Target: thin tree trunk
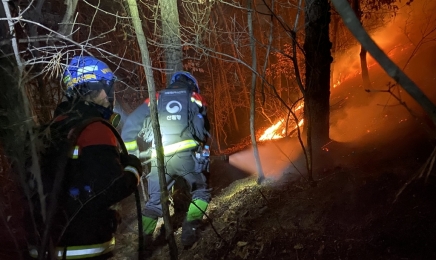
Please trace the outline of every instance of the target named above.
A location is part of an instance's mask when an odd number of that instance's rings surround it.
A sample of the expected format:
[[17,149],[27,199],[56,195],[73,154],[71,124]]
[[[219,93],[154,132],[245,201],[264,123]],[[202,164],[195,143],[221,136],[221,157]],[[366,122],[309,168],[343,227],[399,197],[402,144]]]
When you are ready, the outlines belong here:
[[[51,119],[50,100],[48,94],[48,86],[44,84],[43,75],[40,74],[43,69],[41,64],[37,63],[31,69],[33,73],[37,75],[35,83],[36,85],[36,89],[32,89],[31,86],[28,92],[32,94],[30,95],[39,101],[39,109],[35,107],[33,111],[38,111],[38,120],[47,123]],[[42,15],[41,11],[44,0],[38,0],[34,8],[32,6],[29,11],[23,14],[25,18],[40,23],[41,21]],[[25,26],[28,30],[28,32],[31,38],[38,38],[38,25],[30,23]],[[28,45],[33,45],[30,49],[33,56],[38,60],[41,56],[39,51],[40,47],[40,42],[38,41],[33,42]]]
[[[237,121],[236,111],[233,104],[233,99],[231,98],[230,87],[227,80],[226,73],[227,69],[222,59],[217,59],[217,62],[219,65],[221,73],[219,74],[221,82],[220,86],[222,87],[222,91],[224,91],[226,98],[228,101],[227,105],[231,106],[229,107],[231,108],[225,108],[231,113],[234,126],[237,132],[238,130],[239,132],[238,119]],[[213,38],[218,52],[221,53],[223,52],[216,33],[216,30],[213,30]],[[216,13],[216,18],[218,18],[218,16]]]
[[[367,62],[367,52],[365,48],[361,45],[361,50],[359,55],[361,64],[361,70],[362,78],[364,89],[370,89],[371,85],[369,76],[369,72]],[[360,6],[360,1],[362,0],[353,0],[352,4],[354,13],[362,26],[362,12]]]
[[250,40],[250,44],[252,59],[252,67],[251,65],[252,73],[251,85],[250,100],[250,126],[251,138],[253,149],[255,159],[258,172],[258,177],[257,182],[258,184],[262,183],[265,177],[263,171],[257,145],[255,127],[255,106],[256,98],[255,100],[256,90],[256,69],[257,65],[256,56],[256,48],[254,38],[253,30],[252,11],[253,13],[252,4],[252,0],[248,0],[248,6],[247,21],[249,33]]
[[361,47],[361,51],[359,55],[361,63],[362,78],[363,82],[364,89],[368,89],[367,90],[371,88],[371,84],[369,76],[369,72],[367,62],[367,53],[366,49],[362,46]]
[[[237,73],[240,84],[241,89],[243,93],[242,94],[243,98],[244,96],[245,103],[248,107],[249,101],[249,94],[247,90],[246,92],[246,87],[245,78],[242,71],[241,67],[238,62],[235,64],[236,68],[236,73]],[[225,26],[226,30],[228,33],[228,38],[229,42],[233,42],[234,40],[231,36],[230,29],[227,22],[227,19],[223,19]],[[230,44],[232,49],[233,56],[235,57],[239,57],[237,54],[235,44]],[[221,5],[218,5],[218,9],[221,17],[224,17],[224,14]]]
[[[41,206],[41,215],[43,220],[46,225],[46,231],[50,230],[50,214],[56,206],[56,202],[52,200],[53,204],[49,209],[45,203],[45,200],[40,169],[37,144],[34,140],[37,140],[34,130],[34,122],[31,117],[29,101],[25,91],[24,64],[22,63],[9,7],[7,2],[3,2],[3,9],[8,20],[9,32],[12,37],[12,53],[16,63],[16,67],[12,68],[8,71],[8,66],[1,67],[10,75],[9,79],[15,83],[11,86],[7,86],[7,90],[3,92],[4,97],[8,97],[6,104],[6,111],[8,111],[8,127],[5,132],[13,133],[3,143],[8,151],[10,156],[14,160],[13,164],[18,173],[19,177],[20,183],[30,204],[30,191],[28,187],[27,178],[24,165],[29,155],[32,163],[30,171],[37,184],[37,191],[39,198],[39,202]],[[44,232],[41,239],[48,241],[49,237],[48,232]],[[21,144],[27,143],[30,155]],[[30,214],[34,221],[34,213],[31,206]],[[40,256],[41,257],[46,255],[41,253]]]
[[[275,43],[274,45],[279,49],[282,49],[280,33],[279,27],[280,29],[280,24],[278,19],[273,19],[273,39]],[[280,97],[282,97],[282,91],[283,93],[282,87],[282,83],[283,77],[281,72],[278,76],[273,79],[274,85]],[[271,63],[273,64],[277,64],[278,60],[276,55],[271,55]],[[280,10],[277,8],[280,8],[280,3],[275,2],[274,0],[276,6],[272,7],[276,10]],[[275,73],[270,73],[274,76],[275,76]],[[289,94],[288,92],[287,98],[289,98]]]
[[165,175],[164,160],[162,141],[157,111],[156,92],[154,82],[152,67],[148,50],[147,43],[140,20],[136,0],[128,0],[130,12],[137,37],[138,44],[141,51],[141,56],[147,82],[150,101],[150,111],[153,131],[157,154],[157,162],[161,194],[161,202],[165,227],[166,236],[169,246],[171,259],[178,259],[178,251],[173,232],[171,223],[170,214],[168,206],[169,196]]
[[[219,122],[218,119],[218,113],[217,104],[220,102],[217,102],[216,97],[217,96],[216,92],[215,81],[213,81],[211,82],[212,90],[212,104],[214,113],[213,114],[214,118],[214,122]],[[214,123],[216,124],[214,124],[215,129],[213,137],[214,137],[212,141],[216,143],[218,148],[218,150],[221,154],[221,145],[219,140],[221,139],[220,137],[220,133],[219,124]],[[213,78],[215,78],[213,69],[210,68],[210,63],[207,64],[209,73],[212,77]]]
[[73,22],[75,12],[78,2],[78,0],[70,0],[64,2],[67,6],[65,14],[61,23],[60,23],[58,32],[63,35],[64,35],[72,40],[72,36]]

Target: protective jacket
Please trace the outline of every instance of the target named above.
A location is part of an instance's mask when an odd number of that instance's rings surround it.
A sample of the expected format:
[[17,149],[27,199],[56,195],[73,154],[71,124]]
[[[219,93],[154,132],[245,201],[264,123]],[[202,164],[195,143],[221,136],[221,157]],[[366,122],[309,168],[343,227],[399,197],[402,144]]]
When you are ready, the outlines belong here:
[[[111,129],[102,122],[96,121],[84,126],[82,124],[89,119],[102,117],[99,111],[90,103],[80,101],[75,103],[67,102],[61,103],[56,110],[50,129],[52,143],[43,157],[42,170],[42,175],[44,186],[44,193],[49,194],[53,189],[57,165],[60,160],[67,160],[60,197],[52,231],[53,242],[58,246],[58,256],[61,257],[66,249],[66,259],[74,259],[91,257],[107,253],[113,249],[115,241],[113,235],[117,226],[117,213],[109,207],[127,197],[135,191],[138,181],[138,176],[121,165],[117,139]],[[73,150],[65,152],[58,145],[66,138],[70,138],[75,128],[80,126],[84,128],[77,137]],[[65,154],[70,158],[63,158]]]
[[[190,240],[195,237],[196,223],[201,220],[211,198],[210,191],[207,187],[206,180],[202,172],[204,162],[196,157],[200,144],[205,142],[208,135],[209,125],[206,114],[206,102],[197,92],[193,92],[189,85],[180,81],[176,81],[167,88],[160,91],[157,97],[157,107],[164,154],[165,176],[168,190],[174,185],[177,179],[184,179],[189,188],[192,199],[188,210],[184,227],[182,233],[182,245],[192,244]],[[142,132],[142,138],[146,141],[152,141],[151,125],[149,120],[150,114],[148,99],[131,113],[125,123],[121,135],[129,152],[135,154],[138,150],[137,140],[138,134]],[[160,199],[161,191],[159,181],[158,169],[156,160],[152,160],[150,166],[150,172],[147,176],[148,185],[147,190],[149,197],[142,212],[143,233],[149,237],[155,230],[158,218],[162,216],[162,207]],[[153,150],[150,157],[154,157]]]
[[[185,122],[190,125],[188,127],[182,124],[176,125],[167,123],[166,118],[175,117],[178,115],[165,115],[172,102],[179,103],[175,101],[169,101],[167,107],[161,107],[164,105],[159,103],[159,97],[163,95],[163,92],[156,94],[158,105],[159,119],[162,136],[162,143],[164,147],[164,151],[165,155],[169,155],[178,152],[196,149],[200,143],[205,143],[207,138],[208,132],[210,127],[207,115],[207,105],[204,98],[198,93],[190,91],[190,98],[187,105],[189,106],[189,122]],[[142,134],[145,141],[149,142],[153,140],[150,116],[150,101],[148,97],[144,102],[129,115],[124,124],[121,135],[128,151],[134,153],[138,150],[137,137]],[[184,83],[176,82],[164,90],[170,93],[189,88]],[[175,108],[171,106],[170,110]]]

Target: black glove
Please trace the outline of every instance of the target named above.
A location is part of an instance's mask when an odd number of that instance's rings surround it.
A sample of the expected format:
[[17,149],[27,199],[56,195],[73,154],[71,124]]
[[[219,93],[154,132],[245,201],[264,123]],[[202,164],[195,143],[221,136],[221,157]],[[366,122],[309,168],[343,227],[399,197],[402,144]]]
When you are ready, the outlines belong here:
[[126,154],[122,153],[121,155],[120,153],[120,160],[123,167],[125,168],[129,166],[133,167],[137,170],[139,175],[142,175],[142,166],[141,162],[135,155],[131,154]]

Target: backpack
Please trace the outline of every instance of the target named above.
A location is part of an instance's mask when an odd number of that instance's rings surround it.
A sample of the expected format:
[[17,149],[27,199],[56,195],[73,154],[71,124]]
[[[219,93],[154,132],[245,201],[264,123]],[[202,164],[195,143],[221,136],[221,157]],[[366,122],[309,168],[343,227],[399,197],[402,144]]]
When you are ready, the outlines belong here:
[[[78,121],[74,120],[69,121],[65,124],[53,122],[51,125],[57,125],[59,127],[49,127],[50,125],[45,125],[36,130],[40,133],[41,142],[47,145],[40,153],[41,160],[40,164],[43,194],[34,194],[31,199],[32,200],[36,229],[29,229],[30,234],[35,238],[31,239],[31,246],[37,246],[45,250],[51,250],[47,241],[52,241],[56,245],[68,246],[78,242],[84,237],[65,235],[68,230],[76,230],[76,228],[67,229],[73,222],[77,226],[78,220],[71,222],[73,218],[80,219],[81,215],[77,215],[82,209],[82,202],[75,202],[74,208],[70,208],[66,205],[72,206],[71,202],[68,204],[67,198],[72,196],[71,186],[77,186],[73,184],[77,172],[80,168],[80,160],[70,160],[74,157],[75,145],[82,131],[91,124],[97,122],[101,122],[110,128],[119,141],[121,140],[115,128],[111,126],[109,122],[99,117],[89,118]],[[118,223],[116,211],[109,209],[101,212],[103,217],[98,219],[99,234],[87,234],[86,238],[99,240],[104,239],[109,239],[115,231]],[[46,203],[46,214],[47,218],[44,223],[41,214],[42,210],[39,198],[39,195],[43,195]],[[82,201],[86,201],[82,198],[88,194],[80,194]],[[50,130],[50,135],[42,135],[49,130]],[[34,183],[33,187],[38,188]]]
[[[199,142],[205,142],[207,137],[209,134],[205,126],[205,112],[203,108],[198,105],[192,98],[192,92],[189,88],[180,87],[176,88],[168,88],[160,91],[157,102],[158,117],[160,126],[161,133],[163,138],[163,145],[167,145],[182,141],[184,140],[193,139]],[[143,126],[140,135],[145,142],[153,142],[153,136],[150,118],[145,118]]]

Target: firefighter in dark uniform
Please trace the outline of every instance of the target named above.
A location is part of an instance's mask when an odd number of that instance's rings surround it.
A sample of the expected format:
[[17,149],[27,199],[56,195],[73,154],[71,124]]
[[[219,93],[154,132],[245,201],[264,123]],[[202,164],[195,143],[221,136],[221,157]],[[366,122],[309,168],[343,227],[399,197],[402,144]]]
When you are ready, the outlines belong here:
[[[113,250],[115,243],[114,233],[119,221],[117,212],[109,208],[133,193],[137,187],[142,169],[141,163],[138,158],[132,155],[120,154],[117,139],[110,127],[101,121],[89,121],[101,118],[115,123],[120,119],[111,111],[114,99],[113,84],[115,79],[113,73],[105,63],[93,57],[83,56],[77,56],[72,58],[63,75],[63,80],[67,87],[66,95],[55,111],[53,121],[50,125],[50,129],[52,144],[43,158],[42,173],[44,192],[49,194],[54,184],[56,164],[60,159],[62,153],[57,142],[70,138],[76,128],[82,127],[82,131],[77,136],[74,148],[67,159],[63,185],[63,191],[60,195],[57,212],[52,229],[52,241],[54,242],[57,256],[63,259],[80,259],[104,255]],[[36,258],[38,253],[35,249],[30,249],[30,255]]]
[[[206,142],[209,126],[206,115],[206,102],[200,94],[199,86],[196,79],[189,72],[179,71],[172,76],[171,83],[167,88],[157,93],[158,109],[158,114],[165,158],[164,162],[167,182],[170,190],[177,178],[184,178],[190,189],[192,199],[182,227],[181,241],[184,246],[192,246],[198,239],[196,230],[200,224],[211,197],[210,192],[207,186],[205,177],[202,172],[202,165],[199,158],[195,156],[200,146]],[[152,160],[150,173],[147,177],[149,199],[146,203],[143,212],[143,230],[147,241],[151,243],[151,238],[156,226],[158,218],[162,216],[162,208],[160,198],[160,187],[156,161]],[[144,120],[150,120],[149,98],[128,116],[123,127],[121,135],[129,152],[138,155],[139,151],[137,141],[138,134],[144,126]],[[152,157],[155,157],[154,143],[152,145]],[[184,109],[190,108],[187,113],[179,112]],[[152,131],[151,126],[144,130]]]

